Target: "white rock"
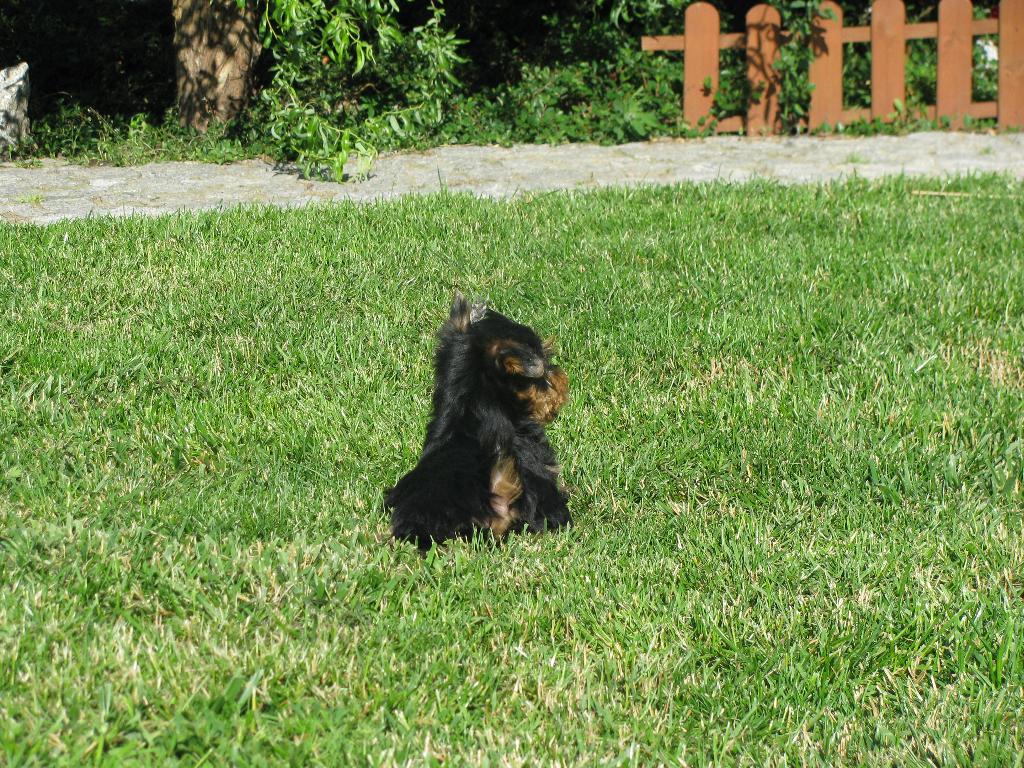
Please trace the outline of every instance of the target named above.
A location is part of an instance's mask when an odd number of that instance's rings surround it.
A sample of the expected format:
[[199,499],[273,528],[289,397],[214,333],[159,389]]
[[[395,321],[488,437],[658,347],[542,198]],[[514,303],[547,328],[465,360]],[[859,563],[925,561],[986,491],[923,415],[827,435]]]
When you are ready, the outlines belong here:
[[18,144],[28,136],[29,128],[28,109],[29,87],[28,63],[22,63],[11,67],[0,70],[0,149]]

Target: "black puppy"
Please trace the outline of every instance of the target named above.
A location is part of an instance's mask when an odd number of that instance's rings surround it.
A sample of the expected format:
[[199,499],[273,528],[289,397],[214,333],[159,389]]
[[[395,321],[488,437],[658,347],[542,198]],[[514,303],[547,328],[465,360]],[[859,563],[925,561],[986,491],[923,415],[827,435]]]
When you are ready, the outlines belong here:
[[392,509],[392,532],[396,539],[412,541],[423,549],[452,538],[471,536],[475,530],[489,530],[497,539],[512,531],[556,529],[570,522],[566,494],[558,480],[559,467],[543,426],[552,421],[567,399],[568,381],[565,373],[551,362],[551,350],[533,330],[481,305],[471,305],[457,292],[448,319],[439,332],[440,342],[436,353],[433,408],[419,464],[386,493],[385,505]]

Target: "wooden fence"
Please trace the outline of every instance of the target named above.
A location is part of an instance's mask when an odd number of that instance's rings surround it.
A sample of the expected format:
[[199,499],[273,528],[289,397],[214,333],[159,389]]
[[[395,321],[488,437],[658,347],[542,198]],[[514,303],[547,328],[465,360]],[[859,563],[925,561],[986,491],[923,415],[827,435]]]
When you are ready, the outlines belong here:
[[[817,18],[811,43],[814,55],[809,74],[812,88],[808,127],[812,129],[868,118],[892,119],[899,104],[905,102],[905,50],[908,39],[937,39],[937,104],[925,108],[929,119],[948,118],[953,127],[962,127],[964,118],[997,118],[999,128],[1024,128],[1024,0],[1002,0],[997,18],[974,20],[971,0],[940,0],[937,22],[906,23],[903,0],[874,0],[870,26],[844,27],[841,7],[830,0],[821,4],[822,14]],[[686,7],[684,35],[643,36],[643,51],[684,51],[683,116],[690,126],[707,125],[718,86],[720,49],[746,48],[747,78],[754,96],[746,115],[722,119],[714,128],[719,132],[778,133],[780,76],[774,67],[781,44],[788,38],[778,11],[765,3],[755,6],[746,15],[746,32],[721,34],[718,10],[705,1]],[[843,98],[843,44],[868,42],[871,46],[871,108],[845,109]],[[972,102],[974,36],[998,34],[998,101]]]

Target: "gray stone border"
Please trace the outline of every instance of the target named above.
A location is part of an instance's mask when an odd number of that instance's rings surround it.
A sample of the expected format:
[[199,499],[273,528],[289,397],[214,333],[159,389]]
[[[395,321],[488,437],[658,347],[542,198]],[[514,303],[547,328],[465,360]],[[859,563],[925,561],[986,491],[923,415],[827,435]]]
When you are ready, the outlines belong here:
[[373,201],[409,194],[427,194],[445,190],[502,198],[539,191],[685,182],[771,180],[783,183],[825,182],[855,176],[871,179],[897,174],[935,177],[994,172],[1024,180],[1024,134],[927,133],[859,138],[792,137],[766,139],[723,137],[695,140],[664,140],[605,147],[588,144],[442,147],[423,152],[398,152],[380,157],[366,180],[338,184],[300,179],[296,174],[257,160],[223,165],[184,162],[161,163],[130,167],[82,166],[44,160],[38,168],[0,162],[0,221],[39,224],[96,215],[159,215],[181,210],[215,209],[243,204],[265,204],[288,207],[328,201]]

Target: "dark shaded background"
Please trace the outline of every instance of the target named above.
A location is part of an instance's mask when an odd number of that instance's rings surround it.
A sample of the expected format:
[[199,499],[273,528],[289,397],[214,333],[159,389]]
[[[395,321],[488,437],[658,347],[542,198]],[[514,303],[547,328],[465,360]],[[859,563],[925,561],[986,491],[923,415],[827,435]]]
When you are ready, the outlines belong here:
[[[126,116],[141,112],[158,116],[175,103],[170,0],[91,0],[85,3],[68,0],[2,0],[0,7],[0,67],[27,60],[31,68],[32,95],[31,110],[35,117],[53,111],[63,103],[77,104],[110,116]],[[637,44],[640,35],[676,31],[682,27],[681,13],[674,10],[624,20],[617,26],[610,22],[610,3],[540,0],[448,0],[444,3],[448,25],[467,41],[461,53],[468,59],[458,74],[468,90],[517,81],[523,63],[557,65],[561,62],[598,59],[609,56],[616,46]],[[723,21],[733,29],[754,0],[722,0],[716,4],[723,13]],[[429,16],[427,0],[416,0],[402,5],[401,21],[412,26]],[[935,18],[937,1],[909,0],[908,19]],[[843,2],[848,24],[865,22],[869,2]],[[993,8],[998,0],[976,0],[975,7]],[[267,57],[265,53],[260,75],[265,77]]]
[[35,116],[54,110],[61,102],[75,102],[109,115],[163,111],[174,102],[174,60],[172,50],[172,21],[169,0],[91,0],[77,3],[67,0],[3,0],[0,4],[0,67],[26,60],[30,64],[31,110]]

